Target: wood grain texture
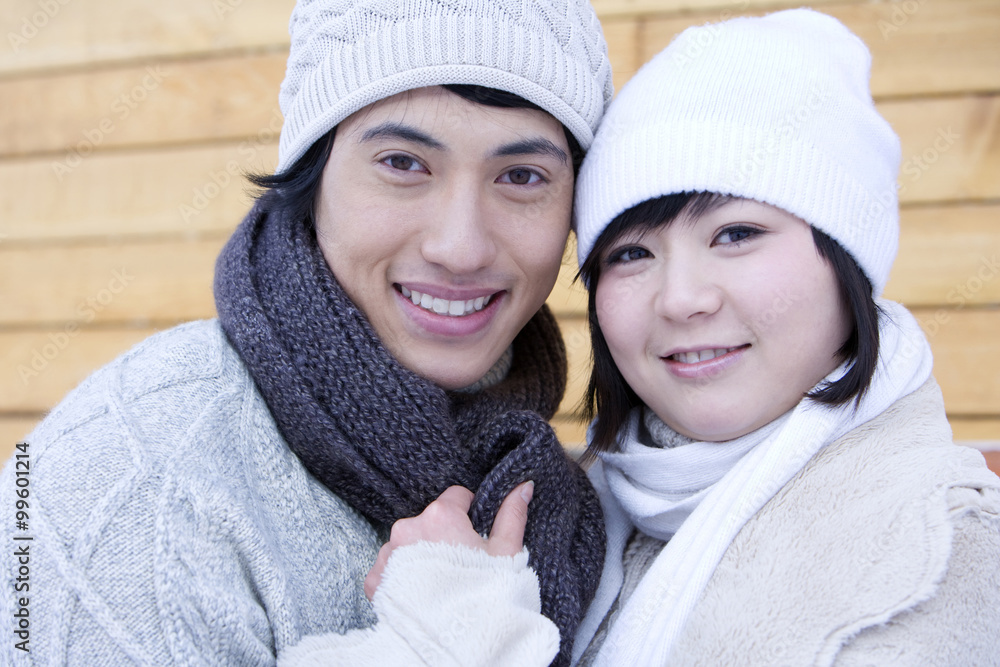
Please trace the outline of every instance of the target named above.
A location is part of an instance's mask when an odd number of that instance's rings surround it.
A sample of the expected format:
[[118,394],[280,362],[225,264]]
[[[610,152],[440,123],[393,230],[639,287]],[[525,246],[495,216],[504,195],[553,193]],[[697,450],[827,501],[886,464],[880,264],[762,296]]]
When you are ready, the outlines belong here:
[[[275,96],[284,66],[282,56],[262,56],[243,59],[228,58],[192,64],[172,64],[161,70],[169,73],[143,102],[134,102],[134,110],[119,99],[133,82],[154,82],[154,76],[143,69],[57,77],[59,82],[40,78],[0,82],[0,99],[16,99],[19,103],[0,107],[0,158],[42,154],[39,159],[59,182],[70,179],[109,148],[138,147],[143,149],[213,141],[272,143],[282,120]],[[903,156],[899,181],[903,203],[1000,198],[1000,94],[929,99],[888,100],[879,104],[879,109],[901,137]]]
[[886,101],[878,105],[879,110],[900,136],[902,145],[902,161],[898,183],[900,201],[904,203],[1000,199],[1000,94],[933,99]]
[[57,246],[0,248],[0,325],[47,324],[61,326],[69,322],[84,326],[111,322],[162,321],[179,321],[214,316],[214,303],[211,291],[215,260],[226,239],[222,236],[188,241],[124,242],[71,247]]
[[1000,305],[1000,205],[975,205],[908,208],[901,212],[900,248],[886,291],[886,297],[912,306],[933,306],[944,305],[950,308],[981,305]]
[[271,173],[277,162],[276,134],[268,133],[248,139],[222,144],[169,147],[160,150],[108,151],[91,155],[72,171],[63,175],[53,169],[51,158],[0,159],[0,232],[9,242],[32,241],[103,240],[110,236],[148,236],[168,234],[230,233],[249,209],[252,202],[250,187],[243,175],[248,172]]
[[987,416],[1000,414],[1000,320],[1000,309],[933,309],[922,308],[913,310],[929,341],[935,358],[934,373],[942,389],[949,415]]
[[1000,451],[1000,417],[996,418],[990,417],[982,418],[952,417],[950,421],[954,437],[957,440],[977,443],[982,447],[994,449]]
[[148,328],[100,330],[64,328],[43,331],[0,332],[0,414],[21,413],[42,413],[52,408],[72,389],[85,379],[89,374],[112,360],[140,341],[155,333],[156,329]]
[[611,64],[615,91],[618,91],[631,78],[641,65],[638,46],[642,25],[639,20],[629,18],[621,19],[607,18],[602,21],[602,28],[608,44],[609,58]]
[[0,80],[0,99],[11,101],[0,110],[0,157],[46,153],[62,165],[62,172],[71,171],[95,152],[115,147],[248,138],[280,125],[281,114],[278,105],[278,89],[285,73],[286,52],[191,61],[170,61],[108,69]]
[[[990,0],[931,2],[888,2],[824,3],[818,8],[840,20],[867,44],[872,54],[871,89],[875,97],[951,94],[999,90],[1000,84],[1000,3]],[[668,45],[674,36],[690,26],[719,21],[720,9],[693,15],[643,19],[643,36],[639,61],[646,62]],[[739,11],[741,4],[732,3],[728,10],[737,15],[763,15],[760,4],[750,3],[745,11]],[[777,7],[768,2],[767,12]]]
[[55,68],[80,68],[120,62],[158,60],[239,49],[256,49],[273,46],[286,47],[289,42],[288,23],[294,0],[132,0],[5,0],[2,25],[6,43],[0,51],[0,74],[17,74]]

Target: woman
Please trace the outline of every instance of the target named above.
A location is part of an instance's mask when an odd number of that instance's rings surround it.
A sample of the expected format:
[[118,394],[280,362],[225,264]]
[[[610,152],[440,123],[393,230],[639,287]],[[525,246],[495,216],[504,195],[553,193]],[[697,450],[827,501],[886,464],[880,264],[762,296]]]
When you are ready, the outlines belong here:
[[874,108],[868,89],[870,57],[863,43],[834,19],[809,10],[795,10],[688,30],[643,68],[615,100],[581,173],[577,202],[580,272],[587,285],[595,364],[588,393],[595,416],[589,446],[599,460],[589,473],[603,500],[608,524],[608,550],[601,587],[578,634],[574,652],[580,664],[917,665],[1000,664],[1000,565],[1000,482],[975,451],[953,446],[927,343],[914,318],[900,305],[878,298],[887,281],[899,238],[895,187],[900,155],[898,139]]
[[[4,664],[273,664],[305,636],[359,631],[392,614],[367,601],[363,583],[394,521],[417,514],[451,485],[467,487],[472,526],[485,534],[496,516],[504,539],[498,550],[523,571],[527,560],[518,535],[512,552],[498,508],[510,491],[515,516],[533,496],[524,539],[537,574],[486,591],[491,606],[517,620],[539,650],[566,663],[573,632],[595,588],[604,548],[599,504],[581,472],[567,462],[546,420],[557,408],[565,383],[565,355],[556,325],[543,303],[556,278],[569,228],[575,168],[611,95],[610,70],[599,26],[588,3],[300,1],[292,13],[291,50],[280,102],[285,116],[276,175],[256,178],[263,192],[218,259],[216,278],[217,321],[191,323],[155,336],[96,373],[65,399],[26,441],[31,458],[31,578],[22,603],[3,595],[4,615],[30,609],[27,637],[3,643]],[[456,635],[453,651],[472,641],[491,661],[488,624]],[[15,506],[14,466],[8,466],[0,483],[6,509]],[[13,588],[20,564],[8,548],[2,574]],[[444,555],[475,568],[477,554],[443,547]],[[399,646],[418,646],[420,636],[403,632]]]

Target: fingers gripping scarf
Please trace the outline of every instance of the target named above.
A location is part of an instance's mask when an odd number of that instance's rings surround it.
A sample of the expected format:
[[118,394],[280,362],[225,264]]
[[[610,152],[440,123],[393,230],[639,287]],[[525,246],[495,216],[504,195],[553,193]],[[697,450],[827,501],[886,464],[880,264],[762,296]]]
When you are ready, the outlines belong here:
[[562,645],[555,664],[568,664],[571,639],[595,591],[604,558],[603,519],[597,497],[582,471],[567,459],[546,419],[553,415],[565,389],[566,364],[564,347],[555,320],[545,306],[532,318],[514,341],[514,363],[505,380],[476,394],[451,394],[401,366],[386,350],[361,311],[347,297],[328,268],[312,232],[305,224],[257,209],[250,212],[223,250],[216,267],[215,292],[221,327],[251,373],[286,442],[313,476],[378,526],[388,526],[398,519],[416,515],[448,487],[458,483],[476,492],[469,516],[477,532],[488,533],[501,502],[520,481],[535,480],[535,494],[530,507],[525,539],[541,588],[542,612],[559,626]]

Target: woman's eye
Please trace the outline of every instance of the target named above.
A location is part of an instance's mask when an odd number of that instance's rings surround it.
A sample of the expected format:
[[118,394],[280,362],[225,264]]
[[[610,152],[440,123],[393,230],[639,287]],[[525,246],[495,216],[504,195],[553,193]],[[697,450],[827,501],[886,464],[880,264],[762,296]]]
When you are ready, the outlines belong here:
[[609,254],[606,261],[608,265],[622,264],[646,258],[651,256],[648,250],[644,248],[636,246],[626,246],[618,249]]
[[760,233],[760,230],[750,227],[741,226],[727,228],[721,231],[715,238],[715,243],[720,245],[739,244]]
[[382,162],[395,169],[405,171],[418,171],[422,169],[422,165],[414,158],[403,154],[398,154],[387,157]]
[[501,176],[501,180],[505,180],[510,183],[516,185],[528,185],[539,182],[543,179],[537,173],[531,170],[523,168],[516,168],[506,172]]

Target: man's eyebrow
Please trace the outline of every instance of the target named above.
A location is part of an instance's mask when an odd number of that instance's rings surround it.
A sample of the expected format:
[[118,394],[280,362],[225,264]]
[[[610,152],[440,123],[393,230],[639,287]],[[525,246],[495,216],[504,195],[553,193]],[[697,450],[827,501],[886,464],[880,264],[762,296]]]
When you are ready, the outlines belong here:
[[534,138],[510,143],[502,146],[495,150],[490,156],[491,158],[527,155],[549,155],[559,160],[565,164],[569,162],[569,157],[566,152],[557,146],[550,140],[543,138]]
[[436,150],[445,150],[446,146],[430,136],[414,127],[395,122],[388,121],[365,131],[358,141],[362,143],[376,139],[391,138],[417,143]]

